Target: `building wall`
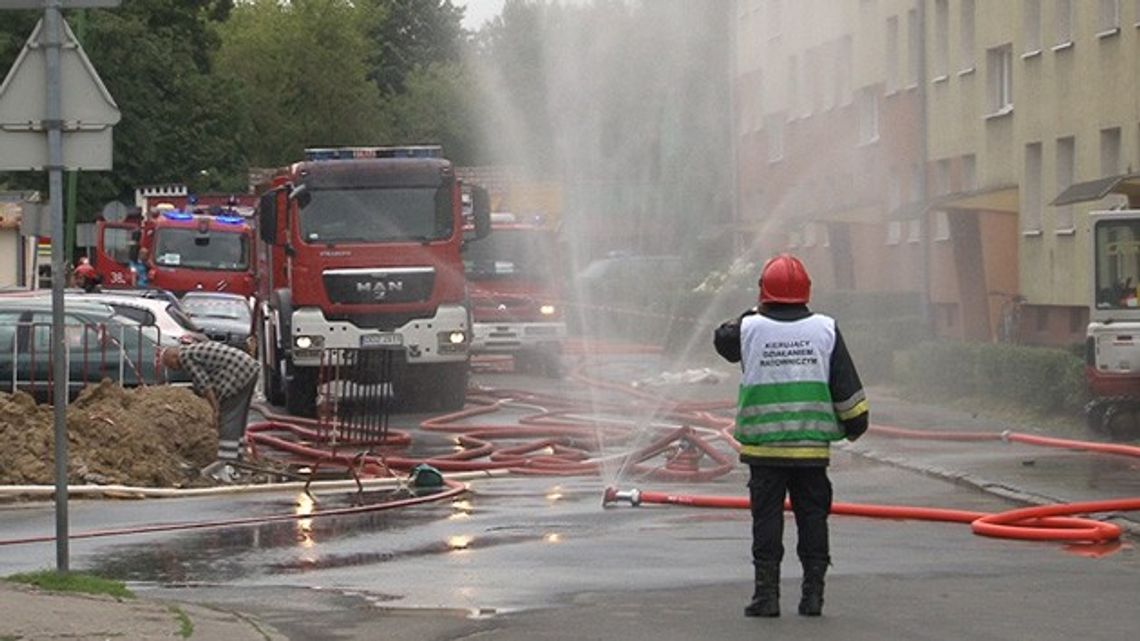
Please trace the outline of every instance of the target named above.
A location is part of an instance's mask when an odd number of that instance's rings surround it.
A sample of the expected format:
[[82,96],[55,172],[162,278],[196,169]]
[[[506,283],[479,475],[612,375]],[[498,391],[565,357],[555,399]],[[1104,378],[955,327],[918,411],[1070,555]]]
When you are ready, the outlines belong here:
[[[1078,340],[1084,328],[1074,328],[1089,300],[1088,229],[1083,218],[1089,210],[1108,208],[1120,203],[1117,196],[1099,202],[1061,208],[1048,205],[1068,184],[1140,170],[1140,5],[1134,0],[1120,1],[1117,25],[1102,24],[1101,9],[1114,3],[1097,0],[1072,0],[1070,29],[1064,30],[1063,2],[1052,0],[973,1],[975,33],[969,52],[968,22],[961,15],[971,0],[925,0],[927,45],[932,50],[943,37],[948,44],[948,55],[928,54],[928,173],[937,174],[939,162],[960,163],[965,156],[975,157],[978,190],[1013,184],[1018,190],[1017,226],[1001,242],[1015,249],[1017,278],[1012,289],[1032,311],[1032,323],[1021,313],[1020,333],[1023,340],[1060,345]],[[1000,66],[996,51],[1008,46],[1013,108],[1001,110],[994,95]],[[1119,127],[1119,163],[1114,167],[1102,166],[1103,131]],[[990,302],[997,332],[1003,312],[993,304],[1008,307],[1007,299],[997,295]],[[1069,156],[1067,138],[1072,140],[1071,162],[1065,161]]]
[[[915,0],[738,0],[737,9],[735,92],[739,222],[755,241],[749,249],[760,260],[778,251],[792,251],[804,259],[817,290],[920,291],[922,284],[921,253],[905,241],[891,241],[892,214],[922,197],[912,178],[922,168],[921,105],[917,84],[908,80],[919,74],[908,47],[908,11],[917,12]],[[891,17],[896,25],[897,45],[889,56],[883,44]]]

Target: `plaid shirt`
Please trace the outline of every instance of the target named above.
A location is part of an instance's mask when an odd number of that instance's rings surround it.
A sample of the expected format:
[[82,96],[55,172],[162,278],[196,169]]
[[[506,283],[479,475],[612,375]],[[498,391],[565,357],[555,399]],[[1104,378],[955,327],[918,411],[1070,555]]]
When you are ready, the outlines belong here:
[[258,361],[242,350],[215,341],[205,341],[182,346],[179,351],[180,360],[184,369],[191,375],[195,391],[200,394],[205,394],[207,390],[212,389],[220,402],[236,395],[258,377],[260,367]]

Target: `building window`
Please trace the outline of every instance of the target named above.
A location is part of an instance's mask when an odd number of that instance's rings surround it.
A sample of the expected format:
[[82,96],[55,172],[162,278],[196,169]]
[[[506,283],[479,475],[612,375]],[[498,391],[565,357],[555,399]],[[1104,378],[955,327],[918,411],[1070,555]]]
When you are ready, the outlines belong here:
[[807,223],[802,229],[803,239],[802,246],[806,248],[815,247],[817,243],[816,223]]
[[901,242],[902,229],[902,225],[901,221],[890,221],[887,226],[887,233],[886,244],[890,246],[897,245]]
[[1042,306],[1035,309],[1035,329],[1037,333],[1043,333],[1047,331],[1048,327],[1048,318],[1049,316],[1047,307]]
[[1025,146],[1024,182],[1025,188],[1021,226],[1023,233],[1036,233],[1041,231],[1042,191],[1041,187],[1042,157],[1042,143],[1030,143]]
[[789,119],[794,119],[799,112],[798,109],[799,104],[798,83],[799,70],[797,56],[791,55],[788,60],[787,79],[787,111]]
[[1100,174],[1104,177],[1115,176],[1121,174],[1121,129],[1119,127],[1100,130],[1100,136],[1101,147]]
[[886,87],[887,93],[893,93],[899,89],[899,64],[900,60],[899,55],[899,28],[897,16],[892,16],[887,20],[886,27],[886,36],[887,40],[886,53]]
[[779,38],[781,34],[782,22],[782,13],[781,8],[782,0],[768,0],[768,14],[767,25],[768,37],[770,40]]
[[962,71],[973,70],[976,64],[974,51],[975,45],[975,0],[962,0],[960,7],[960,64]]
[[784,124],[785,118],[780,115],[776,115],[767,117],[767,149],[769,162],[776,162],[782,160],[784,156]]
[[859,144],[868,144],[877,141],[879,137],[879,119],[877,93],[873,87],[867,87],[859,90],[857,107],[858,111]]
[[[1058,195],[1075,182],[1075,137],[1064,137],[1056,140],[1056,188]],[[1058,232],[1070,232],[1074,229],[1073,208],[1072,204],[1056,208],[1056,216],[1055,227]]]
[[920,28],[916,9],[911,9],[907,11],[908,61],[908,86],[917,86],[920,76],[919,62],[920,60],[920,44],[921,40],[919,30]]
[[935,165],[935,175],[934,196],[940,196],[950,193],[950,159],[941,159]]
[[821,97],[823,110],[829,110],[836,106],[833,93],[830,89],[833,85],[832,76],[836,73],[835,48],[835,42],[824,43],[819,51],[820,61],[820,67],[817,71],[819,77],[814,87]]
[[932,70],[935,81],[945,78],[948,72],[949,38],[949,0],[934,0],[934,45],[932,65]]
[[888,212],[892,212],[896,210],[900,207],[902,202],[901,197],[901,182],[898,175],[895,171],[891,171],[888,176],[887,203],[887,208]]
[[949,220],[947,212],[939,210],[934,212],[934,240],[943,242],[950,240],[950,231]]
[[913,219],[908,222],[908,228],[907,243],[917,243],[921,242],[921,221],[918,219]]
[[819,72],[818,49],[809,49],[801,58],[800,62],[801,68],[802,86],[804,90],[804,117],[811,116],[818,108],[819,98],[817,90],[818,82],[821,78]]
[[1120,22],[1120,4],[1119,0],[1099,0],[1099,4],[1098,35],[1104,36],[1113,34],[1119,32]]
[[1073,11],[1072,0],[1055,0],[1055,7],[1056,41],[1057,49],[1072,44],[1073,20]]
[[852,78],[855,74],[855,46],[850,35],[845,35],[843,39],[839,41],[839,62],[841,70],[836,77],[836,88],[839,92],[836,101],[836,105],[847,105],[852,104]]
[[918,202],[925,198],[924,189],[924,171],[922,163],[913,163],[911,166],[911,176],[909,196],[909,202],[913,203]]
[[1079,334],[1083,335],[1086,331],[1085,310],[1079,307],[1071,307],[1069,317],[1070,315],[1069,330],[1071,334]]
[[1040,0],[1023,0],[1022,6],[1023,16],[1023,34],[1025,39],[1024,52],[1026,56],[1040,52],[1042,47],[1041,38],[1041,5]]
[[977,189],[976,158],[974,154],[963,155],[961,161],[961,190],[965,192],[970,192]]
[[987,66],[989,75],[990,91],[990,115],[1002,115],[1013,111],[1012,51],[1011,45],[1006,45],[987,50]]

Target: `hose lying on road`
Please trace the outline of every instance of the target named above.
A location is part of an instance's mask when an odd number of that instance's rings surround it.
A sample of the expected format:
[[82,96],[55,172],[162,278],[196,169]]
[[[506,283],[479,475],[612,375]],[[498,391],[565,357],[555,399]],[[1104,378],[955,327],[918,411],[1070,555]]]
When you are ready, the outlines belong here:
[[[1071,515],[1140,510],[1140,498],[1127,499],[1053,505],[1023,508],[995,514],[971,511],[921,507],[872,505],[853,503],[833,503],[831,513],[876,518],[968,523],[975,534],[1000,538],[1042,541],[1062,541],[1078,543],[1103,543],[1118,540],[1121,534],[1120,526],[1085,518],[1065,518]],[[694,507],[750,509],[749,497],[667,494],[669,493],[634,490],[620,491],[608,487],[603,498],[603,506],[624,500],[635,506],[644,503],[680,505]],[[791,509],[790,503],[785,502],[785,509]]]

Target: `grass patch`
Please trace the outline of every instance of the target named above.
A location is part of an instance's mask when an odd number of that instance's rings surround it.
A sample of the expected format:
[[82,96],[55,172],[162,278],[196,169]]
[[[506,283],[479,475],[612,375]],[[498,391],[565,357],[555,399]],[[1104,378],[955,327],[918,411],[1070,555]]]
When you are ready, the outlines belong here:
[[190,638],[194,632],[194,625],[191,619],[182,609],[177,606],[172,605],[168,607],[175,616],[179,623],[179,628],[178,635],[183,638]]
[[111,596],[120,599],[131,598],[135,596],[122,582],[105,579],[92,575],[77,573],[62,573],[52,570],[45,570],[36,572],[15,574],[8,576],[5,580],[17,583],[27,584],[46,590],[58,592],[68,592]]

